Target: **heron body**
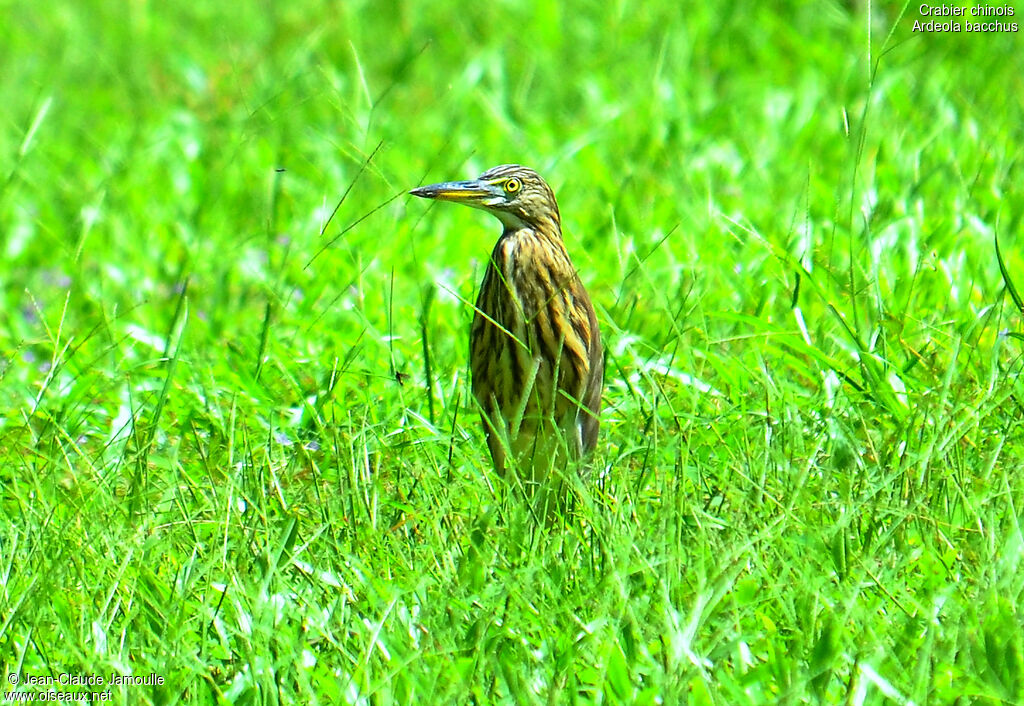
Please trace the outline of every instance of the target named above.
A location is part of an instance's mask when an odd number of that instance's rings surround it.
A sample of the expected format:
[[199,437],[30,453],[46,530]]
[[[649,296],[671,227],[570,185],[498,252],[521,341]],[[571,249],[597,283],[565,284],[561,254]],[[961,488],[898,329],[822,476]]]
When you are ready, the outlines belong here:
[[458,202],[488,211],[501,221],[504,229],[492,252],[477,299],[471,331],[470,354],[473,393],[479,403],[492,459],[498,474],[505,475],[510,466],[516,469],[516,476],[530,494],[546,483],[550,475],[593,450],[598,436],[600,399],[603,383],[603,352],[595,311],[564,246],[558,207],[552,190],[534,170],[518,165],[502,165],[488,170],[476,180],[436,184],[411,190],[412,194],[426,198]]

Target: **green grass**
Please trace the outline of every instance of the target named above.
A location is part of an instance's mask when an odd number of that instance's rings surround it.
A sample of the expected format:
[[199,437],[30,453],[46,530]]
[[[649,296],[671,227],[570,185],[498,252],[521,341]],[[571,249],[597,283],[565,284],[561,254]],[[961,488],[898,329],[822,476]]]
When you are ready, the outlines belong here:
[[[912,34],[919,6],[740,2],[682,8],[676,3],[318,3],[261,4],[3,3],[0,67],[0,504],[0,655],[6,683],[63,674],[161,676],[163,685],[109,687],[114,703],[1024,704],[1024,397],[1021,313],[1007,294],[993,242],[999,235],[1006,275],[1024,292],[1024,57],[1019,34]],[[494,478],[468,386],[467,340],[472,300],[499,225],[480,213],[413,200],[403,192],[424,182],[471,176],[507,160],[535,166],[559,193],[568,246],[597,307],[608,354],[602,437],[573,520],[547,531]]]

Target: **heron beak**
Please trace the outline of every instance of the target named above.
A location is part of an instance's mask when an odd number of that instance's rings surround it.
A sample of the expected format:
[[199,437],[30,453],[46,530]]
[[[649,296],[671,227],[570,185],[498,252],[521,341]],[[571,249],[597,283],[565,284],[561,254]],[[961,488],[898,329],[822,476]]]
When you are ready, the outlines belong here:
[[410,190],[410,194],[424,198],[463,203],[467,205],[485,207],[495,204],[497,199],[504,199],[503,191],[495,185],[478,180],[470,180],[439,183],[420,187]]

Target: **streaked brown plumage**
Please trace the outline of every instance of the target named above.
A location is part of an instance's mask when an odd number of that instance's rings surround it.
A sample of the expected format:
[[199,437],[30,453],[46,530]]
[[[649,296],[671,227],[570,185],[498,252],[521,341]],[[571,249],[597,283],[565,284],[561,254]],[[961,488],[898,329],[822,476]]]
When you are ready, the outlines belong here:
[[470,353],[473,392],[480,405],[495,470],[503,475],[511,464],[518,471],[517,477],[531,495],[550,475],[594,449],[600,427],[598,418],[603,380],[603,353],[595,311],[564,246],[558,207],[552,190],[534,170],[518,165],[502,165],[488,170],[476,180],[436,184],[411,190],[415,196],[458,202],[488,211],[502,222],[504,229],[494,249],[480,288],[471,332]]

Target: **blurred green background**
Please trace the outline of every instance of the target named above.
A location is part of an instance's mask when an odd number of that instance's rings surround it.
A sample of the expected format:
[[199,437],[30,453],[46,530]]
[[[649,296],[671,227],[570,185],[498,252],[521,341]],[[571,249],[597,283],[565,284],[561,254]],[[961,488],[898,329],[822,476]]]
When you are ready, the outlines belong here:
[[[131,2],[0,2],[0,283],[0,504],[10,521],[0,534],[0,657],[6,674],[162,674],[164,685],[113,687],[120,703],[1011,703],[1022,701],[1022,489],[1021,316],[1005,293],[1005,279],[1024,289],[1020,241],[1024,74],[1020,32],[913,32],[919,5],[824,2],[327,3]],[[534,166],[559,194],[568,248],[597,307],[608,354],[603,436],[574,521],[552,533],[533,525],[491,472],[468,388],[467,335],[476,288],[500,225],[468,209],[435,208],[404,193],[422,183],[471,177],[504,161]],[[992,247],[1000,235],[1006,278]]]

